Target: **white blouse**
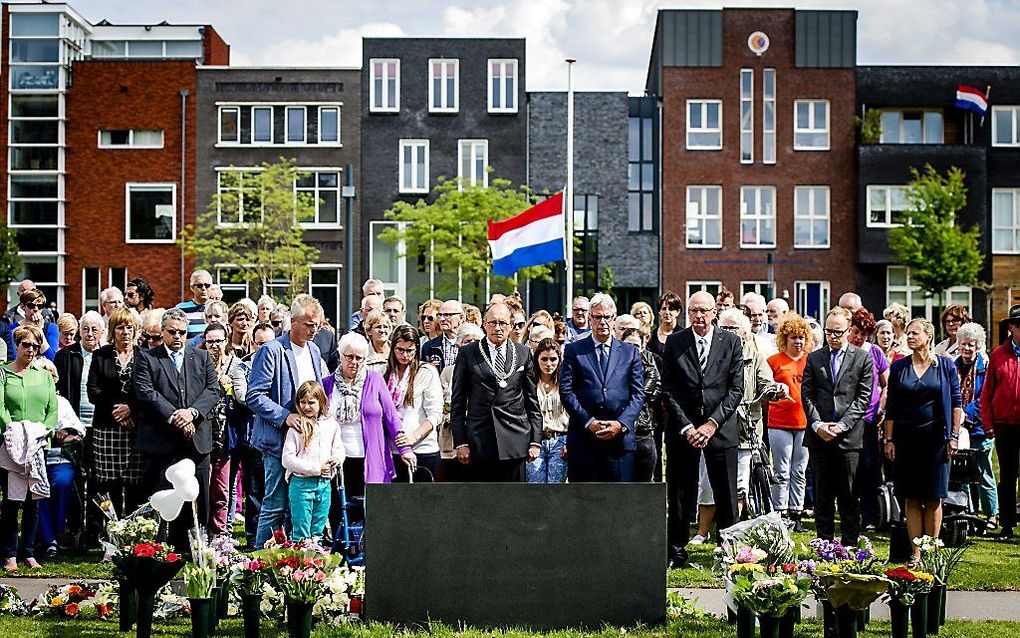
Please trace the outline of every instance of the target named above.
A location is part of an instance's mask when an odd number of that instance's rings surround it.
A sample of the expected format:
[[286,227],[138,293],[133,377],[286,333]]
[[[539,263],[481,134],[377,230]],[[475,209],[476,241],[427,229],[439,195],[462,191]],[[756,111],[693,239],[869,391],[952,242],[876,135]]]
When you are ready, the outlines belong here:
[[[413,406],[407,406],[402,402],[397,406],[400,411],[403,432],[409,436],[421,426],[425,421],[429,421],[433,426],[432,430],[411,448],[416,454],[434,454],[440,452],[437,429],[442,425],[443,413],[444,395],[439,373],[431,364],[422,363],[414,380]],[[393,454],[397,454],[396,446],[391,441],[390,449]]]

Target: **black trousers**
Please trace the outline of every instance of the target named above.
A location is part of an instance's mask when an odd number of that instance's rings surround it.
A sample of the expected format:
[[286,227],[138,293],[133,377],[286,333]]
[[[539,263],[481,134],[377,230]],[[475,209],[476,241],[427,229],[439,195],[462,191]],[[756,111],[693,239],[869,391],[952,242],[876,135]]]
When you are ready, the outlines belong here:
[[478,482],[526,482],[526,459],[492,460],[480,460],[473,457],[471,463],[467,466],[470,472],[471,480]]
[[683,551],[690,539],[690,526],[696,516],[700,457],[704,454],[709,481],[713,490],[716,505],[715,520],[718,530],[728,527],[736,522],[738,515],[736,479],[737,475],[737,448],[714,449],[710,448],[701,449],[693,448],[680,434],[666,437],[667,525],[667,540],[671,556]]
[[[159,490],[168,489],[172,486],[165,477],[166,468],[187,457],[194,461],[196,467],[195,476],[199,485],[199,494],[197,498],[197,516],[199,525],[208,531],[210,473],[211,463],[209,454],[200,455],[196,453],[186,454],[178,452],[163,454],[143,453],[143,485],[148,496]],[[185,503],[178,517],[170,523],[167,538],[178,552],[190,552],[188,532],[195,526],[191,503]]]
[[853,546],[857,544],[861,528],[860,503],[860,452],[841,450],[836,445],[814,445],[810,450],[810,461],[814,471],[815,487],[815,498],[814,507],[817,536],[831,541],[835,535],[835,517],[837,500],[840,518],[841,538],[844,545]]
[[[430,483],[436,481],[441,463],[441,455],[438,451],[434,453],[415,453],[417,461],[417,468],[413,476],[414,482]],[[396,475],[393,482],[398,483],[407,483],[409,479],[408,467],[400,456],[392,456]]]
[[[636,447],[634,454],[634,461],[633,482],[661,482],[661,460],[658,450],[658,446],[653,434],[637,434]],[[659,480],[654,479],[658,465]]]
[[244,495],[243,508],[245,523],[245,533],[247,545],[254,547],[261,504],[265,494],[265,476],[261,452],[251,446],[243,445],[235,451],[240,457],[242,468],[242,487]]
[[[0,490],[3,494],[0,504],[0,551],[3,559],[34,557],[34,552],[39,520],[38,505],[39,501],[33,499],[30,492],[26,494],[26,501],[13,501],[8,499],[8,472],[0,469]],[[19,546],[18,517],[21,511],[20,542]]]
[[1000,477],[998,485],[998,498],[1000,522],[1003,528],[1014,528],[1017,523],[1017,492],[1018,472],[1020,472],[1020,426],[1012,425],[997,425],[995,427],[995,447],[999,462]]

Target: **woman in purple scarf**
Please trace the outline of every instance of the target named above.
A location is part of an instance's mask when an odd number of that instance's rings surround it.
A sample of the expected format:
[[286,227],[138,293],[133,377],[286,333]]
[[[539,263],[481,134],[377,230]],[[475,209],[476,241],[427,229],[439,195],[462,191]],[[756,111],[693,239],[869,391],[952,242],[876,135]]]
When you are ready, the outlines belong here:
[[[347,333],[339,339],[340,364],[332,377],[323,378],[323,386],[328,399],[329,415],[339,423],[346,454],[343,469],[347,499],[364,496],[365,483],[390,483],[395,475],[394,465],[389,446],[401,432],[401,420],[382,375],[366,369],[365,364],[369,349],[367,340],[358,333]],[[412,472],[416,467],[416,457],[410,447],[397,447],[399,456]]]

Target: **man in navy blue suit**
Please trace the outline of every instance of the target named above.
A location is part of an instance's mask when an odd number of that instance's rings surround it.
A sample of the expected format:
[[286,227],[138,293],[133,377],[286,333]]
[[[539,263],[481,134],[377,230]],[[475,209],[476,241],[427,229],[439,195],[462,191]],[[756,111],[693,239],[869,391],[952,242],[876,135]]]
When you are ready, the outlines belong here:
[[639,349],[612,337],[616,311],[615,301],[607,295],[600,293],[591,298],[590,313],[591,335],[565,346],[560,377],[561,400],[570,418],[567,439],[568,480],[572,482],[628,482],[633,480],[634,454],[636,443],[635,423],[644,400],[643,371]]

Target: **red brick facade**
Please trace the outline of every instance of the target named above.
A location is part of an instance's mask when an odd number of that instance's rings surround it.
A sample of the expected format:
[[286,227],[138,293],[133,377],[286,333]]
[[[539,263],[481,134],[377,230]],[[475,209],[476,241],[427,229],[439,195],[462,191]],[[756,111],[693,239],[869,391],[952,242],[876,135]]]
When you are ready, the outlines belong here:
[[203,45],[204,57],[203,64],[207,66],[224,66],[229,65],[230,51],[230,47],[212,26],[206,25],[203,35]]
[[[176,244],[135,244],[126,242],[126,183],[177,183],[176,230],[180,237],[180,202],[185,204],[185,224],[195,223],[195,104],[196,64],[191,61],[87,61],[73,64],[74,81],[67,94],[66,175],[65,308],[77,314],[82,307],[83,268],[100,268],[102,288],[107,286],[110,267],[127,267],[127,278],[144,277],[156,292],[156,306],[169,307],[181,301],[181,286],[193,263],[187,259],[182,273],[180,247]],[[99,130],[128,129],[163,130],[164,144],[162,149],[98,148]],[[182,134],[186,139],[184,188],[181,184]],[[186,132],[182,132],[182,90],[186,90]]]
[[[795,13],[791,10],[723,10],[723,67],[665,67],[662,72],[663,126],[662,179],[663,289],[684,293],[687,281],[717,281],[739,293],[741,281],[768,280],[767,253],[773,252],[777,296],[788,294],[793,308],[796,281],[829,281],[831,290],[830,305],[834,305],[842,292],[853,289],[856,252],[855,209],[854,68],[796,68],[795,63]],[[689,185],[722,185],[722,249],[686,248],[686,190]],[[776,247],[772,249],[740,249],[740,186],[767,185],[776,188]],[[830,186],[830,249],[794,249],[794,187]],[[686,151],[686,101],[690,99],[722,99],[722,151]],[[798,99],[824,99],[830,102],[830,151],[794,151],[794,101]],[[740,71],[744,68],[754,69],[754,164],[740,164]],[[762,164],[762,71],[767,68],[776,69],[776,164]],[[771,39],[770,49],[759,58],[746,46],[749,34],[763,30]]]

